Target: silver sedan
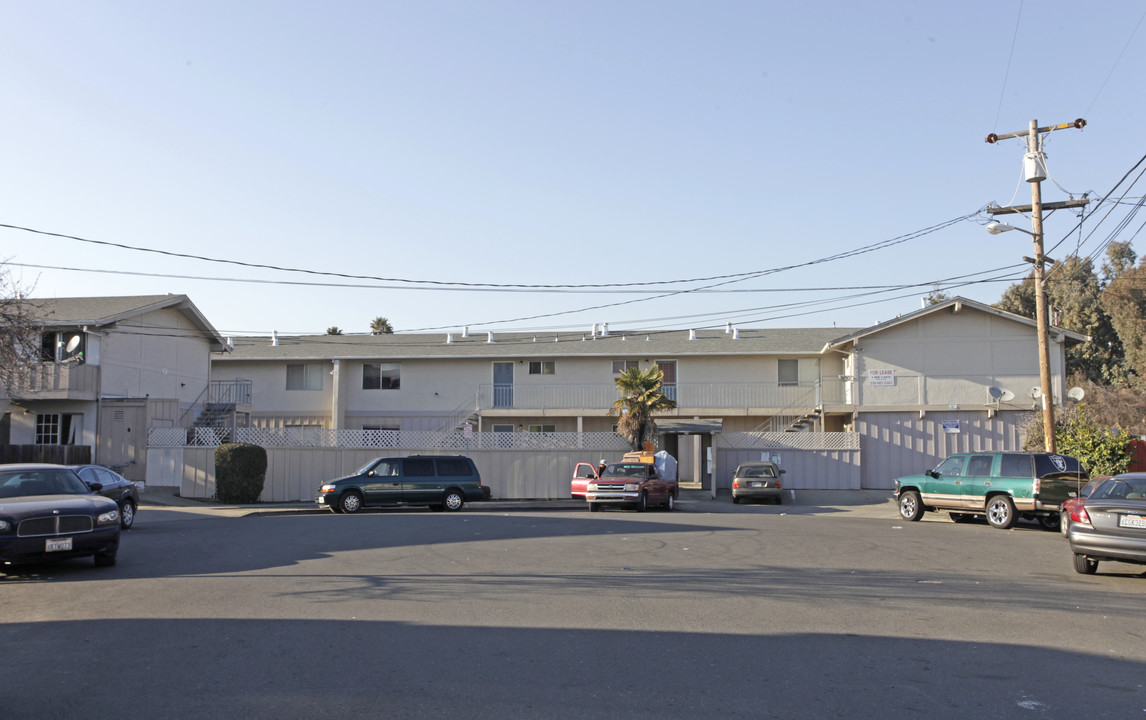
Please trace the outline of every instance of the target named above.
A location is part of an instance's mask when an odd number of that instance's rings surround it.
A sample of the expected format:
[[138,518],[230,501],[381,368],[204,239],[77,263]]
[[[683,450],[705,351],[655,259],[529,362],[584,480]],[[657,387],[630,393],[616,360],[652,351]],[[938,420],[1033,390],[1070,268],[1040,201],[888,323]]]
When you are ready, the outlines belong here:
[[1110,479],[1100,486],[1084,501],[1072,509],[1068,533],[1069,544],[1074,557],[1074,569],[1080,574],[1094,574],[1100,561],[1116,561],[1141,564],[1146,564],[1146,473],[1127,473]]

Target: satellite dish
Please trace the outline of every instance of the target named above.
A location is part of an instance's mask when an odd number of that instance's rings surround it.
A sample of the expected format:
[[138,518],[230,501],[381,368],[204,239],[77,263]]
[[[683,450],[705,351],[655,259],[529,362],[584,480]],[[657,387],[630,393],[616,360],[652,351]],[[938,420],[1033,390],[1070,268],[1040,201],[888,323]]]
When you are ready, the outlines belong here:
[[77,349],[80,344],[82,339],[80,335],[74,335],[68,342],[66,346],[66,353],[73,353]]
[[988,392],[991,398],[997,401],[1001,399],[1003,392],[1000,388],[994,386],[988,387]]
[[1085,396],[1085,391],[1080,387],[1075,386],[1068,391],[1067,396],[1070,400],[1076,403],[1081,401]]
[[1013,392],[1009,390],[1003,390],[1002,395],[999,400],[1002,402],[1008,402],[1014,399],[1015,396]]
[[1033,399],[1037,399],[1042,397],[1041,387],[1037,386],[1033,386],[1029,389],[1028,393]]

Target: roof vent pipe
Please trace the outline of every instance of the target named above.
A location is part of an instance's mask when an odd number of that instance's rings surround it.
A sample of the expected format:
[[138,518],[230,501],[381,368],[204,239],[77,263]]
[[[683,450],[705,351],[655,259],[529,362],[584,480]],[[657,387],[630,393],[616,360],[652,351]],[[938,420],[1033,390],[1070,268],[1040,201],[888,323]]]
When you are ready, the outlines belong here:
[[728,334],[733,332],[733,330],[731,322],[727,322],[726,325],[725,333]]
[[226,339],[226,343],[229,347],[233,347],[234,346],[233,339],[231,336],[227,336]]
[[690,329],[689,332],[689,340],[696,340],[696,333],[695,329]]
[[735,328],[732,332],[734,340],[738,340],[740,336],[739,333],[739,328]]
[[598,327],[596,323],[593,323],[591,329],[591,337],[595,337],[596,336],[598,331]]
[[601,328],[601,335],[604,336],[609,336],[608,323],[602,323]]
[[451,333],[447,333],[446,339],[446,343],[448,344],[452,344],[453,342],[452,334]]
[[468,338],[469,336],[469,330],[468,326],[464,326],[463,328],[462,337],[464,338]]
[[279,342],[277,334],[277,331],[272,330],[271,342],[272,346],[278,346]]
[[487,339],[487,343],[494,343],[494,334],[492,331],[488,331]]

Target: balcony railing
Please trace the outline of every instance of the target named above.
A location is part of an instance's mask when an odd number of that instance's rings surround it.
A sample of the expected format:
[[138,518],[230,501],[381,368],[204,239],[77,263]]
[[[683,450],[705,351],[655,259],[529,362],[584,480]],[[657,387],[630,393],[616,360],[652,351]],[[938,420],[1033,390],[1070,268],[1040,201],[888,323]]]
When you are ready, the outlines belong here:
[[42,399],[74,399],[95,400],[98,394],[99,374],[99,366],[86,364],[68,365],[51,362],[46,362],[33,365],[23,369],[18,375],[16,391],[21,394]]
[[207,402],[214,404],[251,405],[252,390],[253,382],[249,380],[236,378],[232,381],[211,381],[209,385]]
[[[845,402],[844,381],[835,378],[797,383],[677,383],[665,392],[675,399],[679,409],[710,409],[818,407],[826,403],[841,403]],[[477,406],[480,410],[500,409],[531,410],[609,409],[619,396],[615,383],[575,384],[538,384],[525,383],[516,385],[487,384],[479,386]]]

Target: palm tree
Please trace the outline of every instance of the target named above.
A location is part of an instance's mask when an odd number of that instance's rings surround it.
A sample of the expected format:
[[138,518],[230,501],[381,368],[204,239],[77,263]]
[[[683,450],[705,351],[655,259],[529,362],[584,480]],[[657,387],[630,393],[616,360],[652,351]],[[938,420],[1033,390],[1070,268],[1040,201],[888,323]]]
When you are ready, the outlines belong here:
[[675,409],[677,404],[662,392],[663,373],[656,364],[643,372],[636,368],[630,368],[622,372],[615,380],[616,385],[621,397],[615,401],[609,413],[621,416],[616,431],[629,442],[634,449],[640,449],[645,441],[655,441],[656,425],[652,417],[654,413]]
[[342,335],[343,331],[339,327],[335,326],[327,327],[326,335]]
[[393,334],[394,330],[389,320],[385,317],[379,316],[374,319],[370,324],[370,330],[372,335],[389,334]]

